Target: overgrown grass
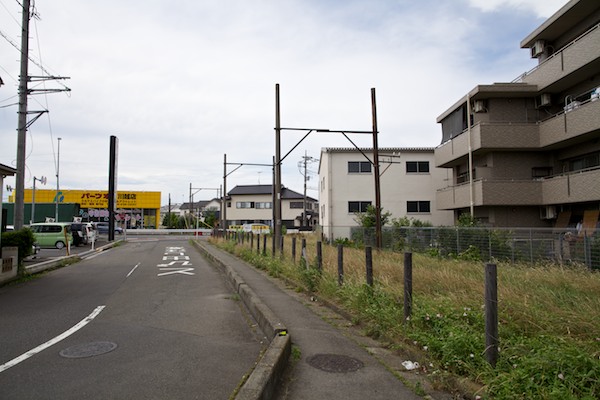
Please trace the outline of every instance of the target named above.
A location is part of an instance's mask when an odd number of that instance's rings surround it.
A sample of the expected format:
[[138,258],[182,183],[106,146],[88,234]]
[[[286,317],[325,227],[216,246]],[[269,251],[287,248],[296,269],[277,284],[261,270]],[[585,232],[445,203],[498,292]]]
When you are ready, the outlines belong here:
[[258,255],[250,246],[220,241],[220,245],[274,276],[285,276],[302,283],[306,288],[339,305],[354,316],[354,321],[364,326],[367,333],[376,338],[384,338],[401,346],[406,343],[420,347],[431,364],[429,370],[446,371],[469,378],[486,386],[484,396],[496,399],[600,399],[600,275],[581,267],[563,267],[552,265],[524,265],[498,264],[499,334],[500,354],[496,369],[491,368],[485,359],[484,316],[484,268],[483,263],[441,259],[413,253],[413,314],[409,321],[403,321],[403,254],[383,251],[373,253],[374,287],[365,285],[365,260],[364,249],[344,248],[344,286],[337,286],[337,247],[323,245],[323,271],[316,271],[316,239],[307,237],[307,266],[299,261],[299,238],[295,264],[291,259],[291,239],[286,237],[283,257],[272,258],[269,250],[266,256]]

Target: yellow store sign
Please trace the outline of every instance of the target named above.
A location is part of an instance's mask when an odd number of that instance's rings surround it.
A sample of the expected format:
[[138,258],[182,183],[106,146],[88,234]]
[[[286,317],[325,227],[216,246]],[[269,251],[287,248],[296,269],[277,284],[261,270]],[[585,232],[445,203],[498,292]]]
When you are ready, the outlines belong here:
[[[55,190],[36,189],[35,196],[35,203],[42,203],[60,203],[75,203],[79,204],[81,208],[108,208],[108,191],[86,190],[62,190],[57,193]],[[117,191],[117,208],[160,209],[161,192]],[[32,202],[32,189],[26,189],[24,193],[24,202]],[[13,194],[9,201],[14,202]]]

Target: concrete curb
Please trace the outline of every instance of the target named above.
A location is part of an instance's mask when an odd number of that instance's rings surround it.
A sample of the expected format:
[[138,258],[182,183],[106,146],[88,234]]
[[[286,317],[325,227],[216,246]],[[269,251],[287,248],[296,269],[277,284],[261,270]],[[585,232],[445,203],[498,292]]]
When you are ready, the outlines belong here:
[[63,262],[73,260],[74,262],[90,254],[100,252],[104,250],[115,246],[124,240],[119,240],[100,247],[93,250],[86,251],[82,253],[61,257],[46,261],[35,264],[25,267],[25,272],[28,274],[33,274],[37,273],[60,266]]
[[276,388],[278,379],[282,376],[291,352],[291,339],[285,326],[276,316],[260,299],[256,294],[229,265],[211,253],[205,248],[206,244],[193,240],[194,246],[205,256],[225,271],[227,277],[242,300],[259,325],[264,334],[269,338],[270,342],[269,346],[246,381],[240,388],[235,398],[237,400],[266,400],[272,398]]

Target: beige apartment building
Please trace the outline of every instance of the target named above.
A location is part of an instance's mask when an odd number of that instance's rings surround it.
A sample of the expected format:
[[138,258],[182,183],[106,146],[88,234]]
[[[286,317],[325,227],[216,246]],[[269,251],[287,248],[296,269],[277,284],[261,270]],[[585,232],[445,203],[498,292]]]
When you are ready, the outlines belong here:
[[511,82],[476,86],[436,119],[442,125],[443,141],[435,150],[435,165],[453,171],[453,181],[436,193],[437,208],[453,211],[455,219],[462,213],[472,212],[477,219],[492,226],[564,227],[583,223],[585,229],[596,229],[600,207],[600,0],[572,0],[521,41],[521,48],[530,49],[530,56],[538,59],[538,65]]
[[[434,148],[379,148],[381,205],[384,212],[391,212],[391,218],[409,217],[436,225],[453,225],[453,212],[445,210],[438,210],[436,195],[436,189],[446,186],[452,178],[451,169],[434,168]],[[373,149],[337,148],[323,148],[321,151],[319,169],[319,220],[325,238],[330,241],[340,238],[350,238],[351,228],[357,226],[356,213],[365,211],[369,205],[375,205],[375,180],[372,167]]]

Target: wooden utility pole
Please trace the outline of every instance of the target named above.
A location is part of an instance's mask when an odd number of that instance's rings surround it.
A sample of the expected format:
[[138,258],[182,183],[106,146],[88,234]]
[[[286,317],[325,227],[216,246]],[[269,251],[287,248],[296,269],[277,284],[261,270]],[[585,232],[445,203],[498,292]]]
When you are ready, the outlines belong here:
[[377,118],[376,103],[375,88],[371,88],[372,115],[373,137],[373,152],[374,158],[373,162],[375,183],[375,197],[376,219],[376,248],[380,249],[382,246],[382,234],[381,211],[380,176],[378,145],[378,133]]

